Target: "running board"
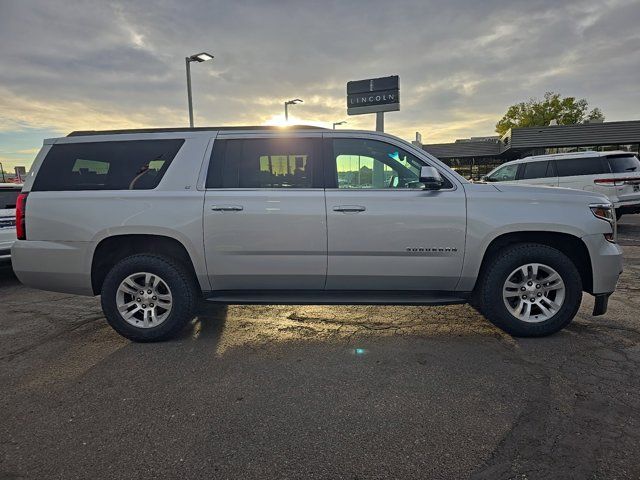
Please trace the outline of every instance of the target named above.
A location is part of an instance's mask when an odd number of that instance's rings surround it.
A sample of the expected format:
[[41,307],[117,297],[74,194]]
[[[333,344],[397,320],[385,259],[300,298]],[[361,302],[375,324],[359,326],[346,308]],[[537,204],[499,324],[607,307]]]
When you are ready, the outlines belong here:
[[254,291],[220,291],[208,292],[208,301],[227,304],[298,305],[441,305],[466,303],[470,292],[414,291],[316,291],[294,290],[274,290]]

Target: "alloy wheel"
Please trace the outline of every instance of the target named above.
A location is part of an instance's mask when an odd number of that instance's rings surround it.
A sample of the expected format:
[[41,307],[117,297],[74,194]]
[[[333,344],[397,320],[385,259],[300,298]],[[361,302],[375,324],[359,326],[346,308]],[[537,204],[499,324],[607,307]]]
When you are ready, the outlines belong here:
[[121,282],[116,293],[116,302],[118,311],[125,321],[138,328],[153,328],[164,322],[170,314],[173,301],[172,294],[166,282],[158,275],[147,272],[139,272],[128,276]]
[[566,291],[564,281],[558,272],[549,266],[538,263],[528,263],[513,270],[504,283],[502,294],[505,306],[512,315],[522,321],[532,323],[538,323],[548,320],[558,313],[564,302]]

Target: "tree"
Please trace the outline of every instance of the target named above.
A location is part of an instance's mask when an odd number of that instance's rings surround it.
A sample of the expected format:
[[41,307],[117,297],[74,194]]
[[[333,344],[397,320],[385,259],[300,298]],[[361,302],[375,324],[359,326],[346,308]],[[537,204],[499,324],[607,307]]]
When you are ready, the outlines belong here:
[[604,116],[599,108],[594,108],[588,112],[589,105],[586,99],[577,99],[573,97],[562,98],[559,93],[546,92],[542,101],[532,98],[528,101],[519,103],[511,106],[503,117],[496,125],[495,131],[501,135],[505,134],[510,128],[521,127],[548,126],[552,120],[556,120],[559,125],[567,125],[580,123],[587,119],[600,119],[604,120]]

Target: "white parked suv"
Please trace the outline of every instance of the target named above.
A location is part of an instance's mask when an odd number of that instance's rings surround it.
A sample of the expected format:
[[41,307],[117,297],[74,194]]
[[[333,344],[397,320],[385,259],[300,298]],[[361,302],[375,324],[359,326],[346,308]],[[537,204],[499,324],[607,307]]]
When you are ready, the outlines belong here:
[[16,202],[22,188],[22,184],[6,183],[0,183],[0,263],[5,263],[9,261],[11,257],[11,248],[16,238]]
[[599,152],[593,151],[533,156],[504,163],[484,177],[485,182],[503,182],[562,187],[570,188],[603,194],[613,203],[618,220],[623,214],[640,213],[640,161],[635,153],[620,151]]
[[21,281],[32,287],[84,295],[99,295],[107,321],[121,334],[137,342],[170,338],[191,318],[199,298],[221,303],[270,304],[374,304],[425,305],[471,302],[493,323],[514,336],[546,336],[566,326],[578,312],[584,290],[595,296],[594,316],[603,314],[622,270],[621,251],[615,240],[616,223],[611,203],[600,193],[497,184],[471,184],[435,158],[404,141],[382,133],[311,128],[238,127],[75,132],[66,137],[46,140],[35,160],[17,204],[18,239],[12,249],[14,270]]

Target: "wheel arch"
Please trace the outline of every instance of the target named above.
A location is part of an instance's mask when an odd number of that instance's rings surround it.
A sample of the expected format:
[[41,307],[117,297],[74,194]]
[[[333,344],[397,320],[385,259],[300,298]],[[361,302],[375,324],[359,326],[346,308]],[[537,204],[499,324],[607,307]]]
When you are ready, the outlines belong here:
[[552,247],[560,251],[568,257],[574,264],[580,274],[584,291],[591,293],[593,288],[593,273],[591,261],[588,248],[580,238],[572,234],[560,232],[538,231],[520,231],[504,233],[494,238],[488,245],[484,252],[482,260],[474,288],[478,285],[478,279],[482,278],[485,271],[491,260],[499,254],[500,250],[510,245],[521,243],[535,243]]
[[97,295],[100,294],[104,280],[109,271],[117,262],[131,255],[143,253],[154,254],[167,257],[184,265],[198,288],[202,289],[192,258],[184,244],[177,239],[169,236],[154,234],[119,234],[103,238],[96,246],[93,253],[91,265],[91,282],[93,293]]

